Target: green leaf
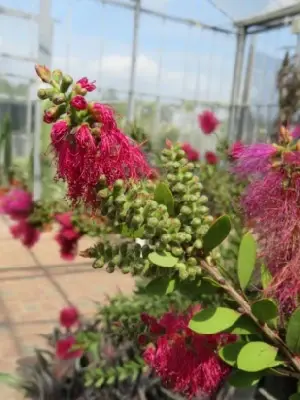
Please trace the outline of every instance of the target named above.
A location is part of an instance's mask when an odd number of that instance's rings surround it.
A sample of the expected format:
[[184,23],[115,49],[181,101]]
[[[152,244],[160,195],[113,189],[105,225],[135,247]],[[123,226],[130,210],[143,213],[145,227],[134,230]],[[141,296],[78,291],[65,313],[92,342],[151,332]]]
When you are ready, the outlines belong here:
[[233,324],[233,326],[229,328],[226,332],[238,335],[246,335],[255,334],[259,333],[258,327],[256,325],[252,320],[252,319],[245,315],[241,315],[237,321]]
[[272,300],[268,299],[261,299],[263,300],[259,300],[252,304],[251,309],[252,309],[252,313],[257,317],[259,321],[264,322],[266,322],[272,320],[278,316],[278,311],[276,303]]
[[140,238],[143,236],[145,228],[142,226],[136,230],[131,229],[125,224],[123,224],[122,227],[121,231],[121,235],[125,237],[132,238],[137,239],[135,238]]
[[300,400],[300,393],[296,393],[294,394],[289,397],[289,400]]
[[231,343],[227,345],[220,349],[218,353],[220,358],[227,364],[231,366],[235,366],[236,364],[238,355],[241,349],[244,347],[245,343],[243,342],[234,342],[236,343]]
[[288,323],[286,337],[286,342],[291,351],[297,354],[299,354],[300,350],[300,308],[297,308],[291,316]]
[[257,341],[255,342],[251,342],[245,345],[241,350],[238,356],[237,361],[237,367],[242,370],[249,372],[255,372],[277,366],[283,363],[278,357],[278,349],[264,342]]
[[228,380],[228,382],[231,386],[236,387],[248,387],[256,385],[259,381],[264,375],[262,372],[248,372],[239,370],[235,370],[231,375]]
[[166,205],[168,210],[169,215],[174,215],[174,201],[173,196],[167,184],[163,182],[160,182],[157,186],[154,193],[154,199],[157,203]]
[[199,297],[200,289],[202,294],[202,280],[198,279],[190,281],[186,280],[182,281],[178,281],[176,284],[176,290],[178,291],[185,296],[191,299],[198,299]]
[[148,255],[148,258],[151,263],[160,267],[170,268],[174,267],[177,263],[178,262],[178,258],[174,257],[171,253],[167,252],[161,253],[153,252]]
[[206,234],[204,235],[203,240],[203,249],[205,254],[209,254],[212,250],[221,244],[226,238],[230,232],[231,228],[231,222],[229,216],[225,215],[224,215],[220,217],[211,225],[211,226]]
[[266,289],[269,285],[272,279],[272,276],[270,272],[267,267],[263,264],[261,266],[261,281],[263,289]]
[[208,307],[193,316],[189,323],[189,328],[195,332],[201,334],[213,334],[221,332],[231,327],[237,320],[240,316],[239,313],[231,309],[223,307]]
[[240,246],[238,256],[237,267],[237,271],[238,277],[242,290],[245,290],[249,283],[252,276],[256,261],[256,243],[252,233],[248,233],[243,236]]
[[11,374],[5,373],[1,373],[0,371],[0,384],[3,384],[9,386],[13,386],[18,385],[19,379]]
[[167,277],[158,277],[149,282],[144,289],[145,294],[156,295],[165,295],[171,293],[175,290],[176,283],[176,279],[171,279]]

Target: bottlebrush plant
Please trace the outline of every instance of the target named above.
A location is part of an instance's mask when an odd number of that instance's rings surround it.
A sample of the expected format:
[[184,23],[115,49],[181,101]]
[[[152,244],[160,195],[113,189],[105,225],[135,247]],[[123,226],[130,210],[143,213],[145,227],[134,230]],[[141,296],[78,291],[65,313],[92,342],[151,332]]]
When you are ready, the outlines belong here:
[[[242,201],[246,227],[251,227],[252,233],[246,233],[241,240],[235,271],[237,284],[232,281],[222,263],[218,248],[231,231],[230,218],[226,215],[214,220],[207,205],[207,198],[203,193],[203,184],[195,173],[195,164],[188,161],[180,145],[169,144],[160,155],[160,175],[149,165],[139,146],[118,129],[113,112],[108,106],[95,102],[89,103],[84,96],[95,87],[84,78],[72,86],[72,78],[57,71],[52,72],[45,67],[36,66],[37,73],[51,88],[39,91],[39,97],[52,100],[53,105],[45,111],[44,122],[52,124],[51,137],[54,156],[57,162],[57,174],[68,184],[68,195],[75,203],[81,200],[96,213],[106,216],[113,232],[121,235],[125,240],[114,246],[101,238],[97,245],[85,251],[82,255],[94,259],[94,268],[106,266],[107,272],[113,272],[115,268],[137,275],[152,278],[147,287],[148,293],[164,296],[175,291],[184,292],[200,298],[202,290],[216,290],[223,293],[222,305],[196,306],[183,313],[169,312],[157,319],[149,313],[141,317],[149,331],[142,341],[145,346],[144,359],[156,372],[166,386],[188,397],[212,395],[226,378],[234,386],[251,386],[268,374],[300,378],[299,352],[300,312],[298,308],[299,276],[297,269],[299,257],[299,144],[286,129],[282,130],[279,144],[256,144],[236,149],[234,171],[243,179],[249,179]],[[206,112],[198,118],[204,134],[212,134],[219,122],[212,112]],[[248,297],[247,293],[256,264],[261,265],[261,284],[264,289]],[[290,398],[294,400],[300,397],[300,392]],[[143,244],[137,243],[136,239],[141,239]]]

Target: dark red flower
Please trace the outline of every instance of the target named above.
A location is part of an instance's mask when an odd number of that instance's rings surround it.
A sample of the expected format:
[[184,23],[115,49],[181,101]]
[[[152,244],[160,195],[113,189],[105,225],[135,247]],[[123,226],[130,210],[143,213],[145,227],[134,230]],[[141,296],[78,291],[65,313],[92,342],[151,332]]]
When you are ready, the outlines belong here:
[[80,95],[77,95],[73,97],[70,102],[71,106],[77,110],[85,110],[87,108],[88,104],[85,98],[84,97]]
[[55,240],[59,243],[60,247],[60,253],[62,258],[66,260],[72,260],[76,257],[78,249],[78,242],[82,235],[81,233],[77,231],[73,225],[72,220],[72,213],[66,213],[60,214],[56,216],[56,220],[61,224],[61,228],[57,235],[56,234]]
[[60,150],[65,139],[70,130],[68,125],[66,121],[64,120],[59,120],[53,124],[51,131],[51,143],[53,147],[56,151],[57,152]]
[[190,161],[198,161],[200,157],[200,156],[199,152],[188,143],[183,143],[181,147],[184,151],[186,154],[187,159]]
[[160,326],[163,334],[152,335],[154,343],[149,345],[144,352],[144,359],[147,364],[152,367],[165,384],[173,390],[183,394],[190,398],[200,395],[210,395],[214,393],[221,383],[230,373],[231,368],[222,361],[216,353],[219,348],[224,345],[235,341],[237,336],[229,334],[201,335],[195,333],[188,328],[188,324],[191,317],[196,310],[191,309],[188,313],[179,315],[169,312],[164,315],[158,320],[152,317],[142,318],[148,321],[148,325],[150,329],[154,322]]
[[79,313],[76,307],[64,307],[60,312],[60,324],[64,327],[68,329],[75,325],[79,320]]
[[198,120],[199,126],[203,132],[203,133],[208,135],[214,132],[220,123],[219,121],[213,112],[209,110],[206,110],[198,116]]
[[242,142],[238,141],[234,143],[233,143],[231,147],[228,152],[229,157],[234,160],[237,160],[241,154],[242,154],[244,149],[244,145]]
[[214,165],[215,165],[218,163],[218,159],[217,155],[214,152],[208,151],[205,153],[205,157],[207,164]]
[[96,88],[95,81],[89,82],[87,77],[84,77],[80,79],[75,83],[78,85],[83,89],[84,89],[89,92],[91,92],[95,90]]
[[50,111],[45,111],[43,117],[43,121],[48,124],[50,124],[54,122],[55,120],[56,119],[54,114]]
[[10,227],[10,231],[14,238],[16,238],[20,239],[23,245],[29,248],[33,247],[38,241],[40,237],[40,232],[31,224],[25,219],[22,219],[16,224]]
[[73,350],[72,348],[76,343],[76,339],[72,336],[66,337],[68,338],[58,340],[56,344],[56,357],[61,360],[67,360],[81,357],[83,353],[83,350],[79,349]]

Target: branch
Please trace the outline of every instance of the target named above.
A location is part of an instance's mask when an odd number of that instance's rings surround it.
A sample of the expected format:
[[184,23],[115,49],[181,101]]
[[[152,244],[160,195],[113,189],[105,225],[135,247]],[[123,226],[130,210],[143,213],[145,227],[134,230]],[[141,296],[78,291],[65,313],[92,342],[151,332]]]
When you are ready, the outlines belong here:
[[300,363],[294,356],[282,339],[270,327],[265,324],[263,325],[255,316],[252,312],[251,308],[247,301],[227,282],[216,267],[210,264],[206,261],[202,260],[200,264],[203,270],[205,270],[209,275],[215,279],[218,283],[236,302],[247,316],[251,318],[260,329],[268,340],[273,343],[290,362],[296,372],[300,373]]

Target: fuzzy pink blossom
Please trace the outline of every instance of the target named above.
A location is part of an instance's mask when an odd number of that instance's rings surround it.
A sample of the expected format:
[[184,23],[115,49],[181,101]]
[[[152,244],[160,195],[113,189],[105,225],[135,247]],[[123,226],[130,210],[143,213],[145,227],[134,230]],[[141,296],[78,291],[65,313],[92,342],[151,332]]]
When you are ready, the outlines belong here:
[[[250,225],[257,238],[261,254],[273,277],[271,284],[267,291],[270,295],[275,295],[279,301],[282,312],[291,312],[296,305],[295,300],[300,292],[300,277],[299,273],[300,249],[300,176],[296,169],[300,162],[300,153],[284,151],[280,159],[283,166],[271,167],[270,155],[274,155],[273,149],[266,145],[262,147],[268,151],[260,153],[263,161],[257,157],[257,165],[249,164],[248,156],[240,157],[238,161],[240,171],[248,171],[249,183],[242,198],[242,205],[246,224]],[[265,156],[268,152],[269,157]],[[242,163],[243,159],[246,165]]]
[[188,143],[183,143],[181,147],[184,151],[188,160],[191,161],[198,161],[200,157],[200,156],[199,152]]
[[260,143],[255,143],[257,144],[245,145],[239,152],[239,156],[236,163],[234,167],[234,172],[242,178],[255,174],[259,174],[267,172],[271,167],[272,161],[272,157],[277,153],[277,149],[274,145],[270,144]]
[[86,109],[88,105],[87,101],[84,97],[80,95],[77,95],[73,97],[70,102],[71,106],[77,110],[84,110]]
[[198,115],[198,122],[199,126],[203,132],[204,134],[208,135],[212,133],[216,130],[220,123],[216,116],[212,111],[208,110],[205,111]]
[[109,106],[108,105],[95,102],[91,102],[90,104],[89,102],[89,110],[92,116],[95,120],[96,121],[101,123],[102,125],[102,130],[107,131],[112,131],[116,129],[117,129],[117,124],[115,118],[114,110]]
[[95,81],[90,82],[87,77],[84,77],[80,79],[75,83],[78,85],[83,89],[87,90],[87,92],[91,92],[95,90],[96,88]]
[[19,220],[27,217],[32,209],[33,205],[33,201],[31,193],[21,189],[16,188],[7,193],[5,196],[1,197],[0,202],[0,213],[8,215],[11,219],[15,220]]
[[300,137],[300,125],[296,125],[292,131],[292,133],[291,133],[293,138],[295,139],[299,139]]
[[78,242],[82,235],[81,233],[76,230],[72,222],[72,212],[64,213],[56,216],[56,220],[60,223],[61,227],[55,238],[55,239],[60,246],[60,253],[62,258],[66,260],[72,260],[76,257],[78,249]]
[[212,165],[216,165],[218,162],[219,161],[217,156],[214,152],[208,151],[205,154],[205,159],[207,163],[207,164]]
[[17,224],[13,225],[10,227],[10,231],[14,238],[19,239],[21,240],[22,244],[28,248],[32,248],[38,241],[40,237],[40,233],[38,229],[31,224],[25,219],[20,219]]
[[69,337],[63,339],[59,339],[56,344],[56,357],[61,360],[68,360],[72,359],[79,358],[83,355],[83,350],[79,349],[72,349],[75,344],[76,346],[76,339],[72,336],[67,336]]
[[78,323],[79,319],[79,313],[76,307],[65,307],[60,311],[60,315],[59,320],[60,318],[60,324],[64,327],[68,329]]
[[212,395],[217,389],[230,372],[231,368],[222,361],[216,353],[219,348],[236,340],[236,336],[229,334],[201,335],[195,333],[188,328],[188,324],[190,319],[196,310],[191,310],[191,312],[184,314],[177,314],[169,312],[165,314],[159,319],[144,314],[142,319],[149,326],[149,330],[152,335],[154,343],[149,345],[144,352],[143,356],[146,363],[153,368],[156,373],[168,387],[175,391],[185,395],[190,399],[197,395],[198,396]]

